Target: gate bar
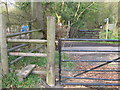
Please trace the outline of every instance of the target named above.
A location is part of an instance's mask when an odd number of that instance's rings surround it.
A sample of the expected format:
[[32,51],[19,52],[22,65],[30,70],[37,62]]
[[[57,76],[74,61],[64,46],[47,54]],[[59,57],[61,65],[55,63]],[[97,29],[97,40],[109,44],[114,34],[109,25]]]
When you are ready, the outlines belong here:
[[[90,71],[101,72],[120,72],[120,70],[92,70]],[[61,69],[64,71],[86,71],[88,70],[84,70],[74,69]]]
[[[62,60],[62,62],[106,62],[111,61],[113,60]],[[113,61],[116,62],[120,62],[120,61]]]
[[59,84],[61,81],[61,64],[62,60],[60,59],[62,58],[61,51],[61,43],[62,45],[60,38],[59,41],[58,47],[59,53]]
[[[114,61],[116,61],[120,59],[120,57],[117,58],[113,60],[102,64],[92,68],[81,73],[79,73],[73,76],[73,77],[77,77],[77,76],[81,75],[90,71],[98,68],[108,64]],[[61,80],[64,81],[69,80],[67,79],[63,79],[65,80]]]
[[100,65],[97,66],[88,70],[78,74],[74,75],[74,77],[81,75],[90,71],[98,68],[108,64],[112,62],[120,59],[120,57],[118,57],[118,58],[111,61],[109,61]]
[[60,78],[64,78],[75,79],[87,79],[96,80],[100,80],[113,81],[120,81],[120,79],[111,79],[99,78],[94,78],[82,77],[68,77],[64,76]]
[[110,83],[61,83],[61,85],[81,85],[88,86],[86,85],[90,86],[94,86],[92,85],[97,86],[120,86],[120,84],[118,83],[112,83],[114,84]]
[[68,38],[62,38],[59,40],[66,41],[99,41],[112,42],[120,42],[120,40],[119,40],[115,39],[117,40],[109,39],[80,39],[74,38],[76,39]]
[[82,31],[85,32],[83,31],[94,32],[100,32],[96,30],[78,30],[82,32]]
[[120,52],[119,50],[69,50],[65,49],[67,50],[64,49],[60,51],[65,52]]

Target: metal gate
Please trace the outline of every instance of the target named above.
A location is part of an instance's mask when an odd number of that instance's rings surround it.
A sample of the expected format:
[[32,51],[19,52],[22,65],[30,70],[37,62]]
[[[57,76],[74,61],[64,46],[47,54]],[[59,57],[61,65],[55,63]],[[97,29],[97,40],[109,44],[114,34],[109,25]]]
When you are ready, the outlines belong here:
[[[114,55],[114,53],[118,53],[117,54],[120,52],[118,49],[114,49],[117,47],[110,47],[108,46],[112,44],[103,45],[106,47],[101,47],[99,48],[94,46],[96,45],[101,44],[100,46],[104,44],[100,43],[96,43],[99,42],[118,42],[118,44],[120,40],[115,40],[97,39],[67,39],[61,38],[63,39],[59,39],[59,46],[58,44],[59,50],[59,81],[61,85],[77,85],[94,86],[120,86],[120,82],[119,84],[120,78],[116,76],[113,75],[116,75],[117,72],[117,76],[120,72],[119,63],[120,62],[120,58],[119,56],[114,58],[115,59],[104,60],[100,60],[100,58],[96,60],[97,56],[96,58],[93,56],[91,55],[98,55],[100,54],[106,56],[106,54]],[[77,57],[79,58],[83,56],[82,55],[83,53],[84,59],[75,59],[72,55],[73,52],[77,53],[75,55],[81,54]],[[83,44],[83,46],[79,48],[80,45],[79,44],[77,48],[72,46],[76,46],[75,45],[71,45],[70,47],[69,43],[70,43],[74,44],[75,42]],[[87,48],[87,46],[90,46],[90,42],[92,46],[93,43],[94,43],[91,50],[90,47]],[[86,60],[91,56],[94,60]],[[89,42],[89,45],[87,43],[85,48],[84,44]],[[67,58],[62,58],[65,56],[67,56]],[[113,63],[114,63],[114,66],[110,64]],[[89,56],[87,59],[84,58]],[[108,47],[110,49],[105,49]],[[99,64],[99,65],[97,64],[98,62]],[[115,66],[116,64],[117,66],[117,67]],[[105,59],[104,57],[103,59]],[[87,56],[84,56],[85,55]],[[69,58],[70,57],[72,58]],[[111,67],[113,68],[110,68]],[[101,73],[103,74],[100,74]]]

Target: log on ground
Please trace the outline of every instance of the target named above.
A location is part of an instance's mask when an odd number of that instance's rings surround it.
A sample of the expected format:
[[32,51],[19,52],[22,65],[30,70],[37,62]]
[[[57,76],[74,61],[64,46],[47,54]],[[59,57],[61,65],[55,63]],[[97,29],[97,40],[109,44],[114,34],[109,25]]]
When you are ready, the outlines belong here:
[[27,77],[32,71],[35,67],[37,65],[32,64],[30,65],[25,66],[27,67],[22,68],[22,70],[19,70],[21,71],[17,73],[17,74],[19,81],[23,81],[23,79]]

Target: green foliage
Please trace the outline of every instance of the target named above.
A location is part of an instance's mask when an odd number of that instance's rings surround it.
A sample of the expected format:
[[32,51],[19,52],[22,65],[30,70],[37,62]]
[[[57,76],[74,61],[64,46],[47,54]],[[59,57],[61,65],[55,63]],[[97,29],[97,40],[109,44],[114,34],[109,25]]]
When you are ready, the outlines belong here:
[[[117,30],[113,30],[112,32],[111,29],[108,33],[108,39],[120,39],[119,36],[118,28]],[[100,31],[99,37],[100,35],[100,39],[106,39],[106,30],[105,30],[101,32]]]
[[97,3],[87,2],[58,2],[54,3],[50,2],[51,3],[46,2],[48,3],[44,3],[43,5],[48,5],[46,13],[50,13],[52,15],[56,16],[57,22],[58,20],[58,16],[62,18],[59,18],[60,20],[63,24],[67,24],[68,21],[72,21],[71,22],[73,28],[76,27],[78,29],[82,28],[89,29],[94,29],[99,28],[99,25],[105,25],[104,19],[108,18],[110,19],[110,23],[115,23],[115,22],[117,19],[117,14],[114,13],[117,13],[117,3],[105,3],[101,2]]
[[31,2],[16,2],[16,4],[17,8],[18,8],[26,12],[29,12],[31,9],[30,10],[31,6]]
[[[106,22],[105,24],[104,19],[109,18],[110,22],[108,23],[112,24],[116,24],[118,20],[117,19],[118,12],[117,7],[118,3],[114,2],[110,3],[100,2],[82,2],[40,2],[42,3],[43,11],[44,20],[46,23],[46,16],[51,15],[56,17],[56,19],[57,23],[61,22],[64,26],[65,25],[68,23],[69,20],[71,23],[71,27],[74,28],[76,29],[74,30],[81,29],[99,29],[100,24],[101,25],[105,26]],[[26,15],[27,16],[28,16],[27,18],[22,18],[21,16],[20,20],[16,20],[15,22],[27,20],[25,21],[28,21],[33,18],[29,15],[31,15],[31,2],[16,2],[16,4],[15,5],[21,10],[25,12],[29,12]],[[37,23],[33,25],[34,27],[38,28],[39,24],[38,24],[37,20],[33,23]],[[112,38],[117,34],[115,31],[115,34],[111,36],[113,37]],[[13,18],[12,21],[10,18],[10,22],[11,21],[13,22]],[[37,10],[36,10],[33,12],[37,12]],[[25,17],[25,14],[24,16]]]
[[[8,74],[8,75],[3,77],[3,81],[2,86],[4,88],[14,87],[21,88],[32,88],[36,86],[36,84],[38,84],[39,83],[41,78],[37,75],[30,74],[24,81],[25,82],[22,82],[18,81],[18,79],[15,72],[12,72]],[[45,67],[47,63],[47,59],[45,58],[38,57],[40,58],[34,57],[29,58],[31,57],[26,57],[21,60],[10,66],[10,67],[13,71],[18,70],[19,70],[29,64],[35,64],[41,67]],[[9,58],[9,62],[15,59],[17,57],[11,56]]]
[[25,82],[18,81],[18,79],[16,75],[16,73],[12,72],[14,73],[9,73],[8,75],[3,77],[2,82],[2,87],[5,88],[15,87],[20,88],[33,88],[36,84],[37,83],[41,80],[40,79],[37,75],[28,75],[30,76],[23,81]]
[[[106,39],[106,30],[105,29],[102,33],[101,31],[99,37],[100,35],[100,39]],[[114,32],[110,31],[108,33],[108,39],[112,39],[112,33]]]
[[[19,70],[29,64],[35,64],[41,67],[46,67],[47,61],[47,59],[42,57],[24,57],[23,59],[19,61],[12,65],[10,65],[10,69],[11,68],[13,72],[9,73],[6,77],[5,75],[2,80],[3,80],[2,87],[5,88],[15,87],[20,88],[35,88],[33,87],[37,88],[36,87],[39,83],[41,80],[43,78],[38,75],[36,75],[30,74],[23,82],[19,81],[18,80],[18,79],[15,72],[13,71],[18,70]],[[63,67],[66,68],[73,68],[74,64],[75,63],[69,62],[67,63],[63,63]],[[57,67],[59,63],[59,56],[57,51],[56,53],[56,63]],[[9,63],[16,58],[18,57],[16,56],[9,56]],[[69,59],[69,57],[65,54],[62,55],[64,59]]]
[[[69,69],[73,69],[75,64],[74,62],[63,62],[61,67],[64,68]],[[62,54],[62,59],[65,60],[70,60],[70,59],[67,54]],[[59,55],[57,51],[56,53],[56,65],[60,64],[59,63]]]
[[[85,17],[83,16],[90,14],[88,13],[92,11],[88,9],[85,9],[90,5],[92,6],[90,8],[94,10],[95,13],[96,6],[93,4],[93,7],[91,4],[93,3],[83,3],[69,2],[62,2],[56,3],[58,2],[55,3],[49,3],[49,11],[52,15],[56,16],[56,17],[58,21],[58,16],[62,17],[60,19],[60,20],[62,23],[67,24],[68,21],[71,21],[73,27],[78,27],[78,28],[83,26],[83,21]],[[48,4],[47,2],[46,4]]]

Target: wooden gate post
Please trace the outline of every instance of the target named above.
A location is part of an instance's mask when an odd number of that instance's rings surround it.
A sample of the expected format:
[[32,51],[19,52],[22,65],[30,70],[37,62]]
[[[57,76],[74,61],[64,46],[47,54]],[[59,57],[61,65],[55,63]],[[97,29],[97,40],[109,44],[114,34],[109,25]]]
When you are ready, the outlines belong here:
[[108,39],[108,35],[109,23],[109,18],[105,19],[107,20],[106,25],[106,39]]
[[46,81],[49,86],[55,86],[55,17],[51,16],[48,16],[47,19],[47,60],[48,58],[47,67],[47,74]]
[[68,21],[68,27],[67,34],[67,38],[69,38],[70,26],[71,28],[70,23],[70,21]]
[[8,63],[8,59],[7,48],[6,35],[6,25],[5,18],[1,13],[0,16],[0,43],[1,49],[0,50],[1,56],[1,60],[2,66],[3,74],[6,74],[4,75],[8,74],[9,70]]

